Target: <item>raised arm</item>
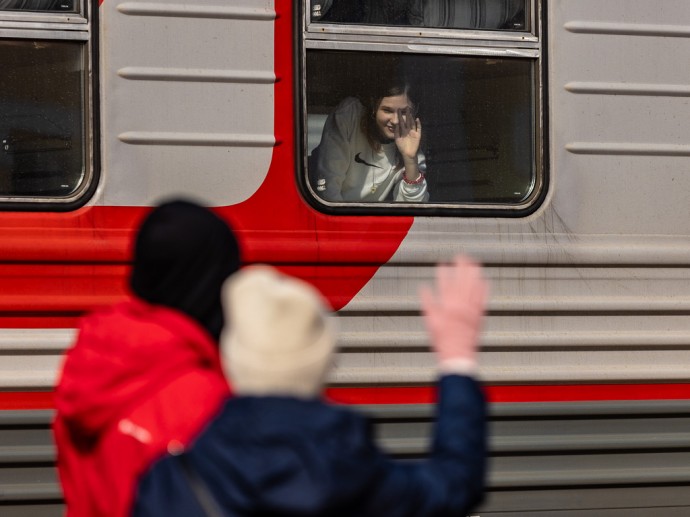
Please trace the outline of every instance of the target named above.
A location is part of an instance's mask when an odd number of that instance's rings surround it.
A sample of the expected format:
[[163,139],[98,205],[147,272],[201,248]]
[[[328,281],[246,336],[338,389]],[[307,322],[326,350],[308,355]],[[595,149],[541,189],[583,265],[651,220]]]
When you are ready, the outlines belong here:
[[439,383],[439,397],[434,438],[430,457],[426,462],[408,465],[389,461],[383,469],[372,507],[383,514],[393,517],[465,515],[482,500],[484,488],[486,463],[486,406],[480,386],[471,376],[477,367],[477,341],[485,309],[487,287],[478,265],[464,257],[458,257],[453,265],[438,267],[436,291],[426,286],[421,292],[423,313],[438,360],[439,368],[443,375]]
[[433,347],[436,353],[440,370],[444,373],[472,374],[476,371],[478,339],[484,314],[488,290],[486,282],[482,279],[481,267],[466,256],[458,256],[453,264],[438,266],[436,272],[436,292],[429,286],[423,286],[420,291],[423,314]]

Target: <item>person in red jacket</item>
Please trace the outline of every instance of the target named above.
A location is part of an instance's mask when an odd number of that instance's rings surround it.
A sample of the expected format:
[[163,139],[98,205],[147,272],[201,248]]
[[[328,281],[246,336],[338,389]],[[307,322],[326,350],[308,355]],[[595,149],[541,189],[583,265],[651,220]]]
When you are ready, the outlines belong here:
[[58,454],[58,471],[64,494],[68,517],[129,515],[138,477],[162,454],[187,445],[218,411],[230,393],[219,360],[218,340],[224,323],[220,292],[223,282],[239,267],[239,251],[236,239],[227,224],[209,210],[188,201],[173,201],[156,208],[142,224],[135,243],[134,262],[130,283],[134,295],[130,299],[90,314],[83,319],[76,343],[66,354],[55,398],[57,412],[53,427]]

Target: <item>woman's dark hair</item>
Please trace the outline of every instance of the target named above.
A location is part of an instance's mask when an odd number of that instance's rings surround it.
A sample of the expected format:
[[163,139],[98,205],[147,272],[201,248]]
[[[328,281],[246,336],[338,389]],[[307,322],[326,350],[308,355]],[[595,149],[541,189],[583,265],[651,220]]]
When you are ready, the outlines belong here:
[[399,78],[382,84],[370,91],[369,95],[363,97],[361,100],[365,108],[360,122],[361,128],[371,148],[376,151],[380,151],[382,143],[380,133],[376,123],[376,113],[383,98],[388,97],[403,95],[407,96],[412,106],[414,106],[414,102],[411,96],[410,86],[403,78]]

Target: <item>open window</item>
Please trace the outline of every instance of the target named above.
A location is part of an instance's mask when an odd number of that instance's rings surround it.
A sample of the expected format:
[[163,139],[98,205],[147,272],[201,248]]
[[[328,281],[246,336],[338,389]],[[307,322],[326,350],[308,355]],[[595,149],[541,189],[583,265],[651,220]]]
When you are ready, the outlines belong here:
[[[419,213],[483,213],[517,215],[534,209],[545,185],[542,163],[542,128],[540,4],[539,0],[304,0],[302,41],[304,185],[315,206],[338,212],[399,211]],[[409,163],[413,155],[396,141],[408,139],[404,128],[395,133],[396,126],[407,120],[407,129],[418,130],[417,170]],[[382,98],[390,98],[394,107],[403,108],[399,117],[377,113]],[[412,113],[412,123],[404,113]]]
[[92,181],[90,60],[91,28],[87,14],[88,4],[75,0],[0,0],[0,114],[0,206],[11,208],[19,204],[26,206],[72,206],[81,199]]

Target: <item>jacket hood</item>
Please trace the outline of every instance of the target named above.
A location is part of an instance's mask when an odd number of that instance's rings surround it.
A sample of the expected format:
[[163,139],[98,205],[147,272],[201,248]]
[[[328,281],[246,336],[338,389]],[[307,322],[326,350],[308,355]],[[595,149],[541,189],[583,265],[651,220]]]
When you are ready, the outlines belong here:
[[208,333],[195,321],[178,311],[133,298],[85,317],[82,321],[76,343],[66,354],[59,383],[56,390],[55,402],[58,416],[63,419],[70,432],[84,438],[95,438],[105,427],[126,414],[144,399],[175,378],[193,364],[221,372],[218,348]]

